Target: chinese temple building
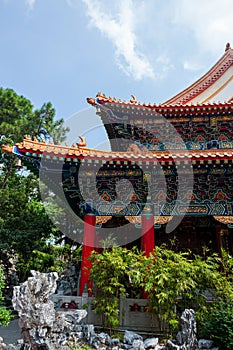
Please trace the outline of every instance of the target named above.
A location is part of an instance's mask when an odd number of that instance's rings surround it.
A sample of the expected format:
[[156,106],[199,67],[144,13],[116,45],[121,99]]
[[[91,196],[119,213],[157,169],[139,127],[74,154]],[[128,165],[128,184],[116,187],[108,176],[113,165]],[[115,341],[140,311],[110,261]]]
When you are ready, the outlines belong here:
[[13,153],[27,162],[29,161],[48,174],[53,173],[52,180],[48,182],[55,193],[58,186],[71,209],[83,222],[83,253],[80,289],[81,294],[88,279],[86,268],[90,264],[87,259],[94,247],[101,247],[100,241],[108,239],[113,231],[117,240],[117,244],[129,246],[137,243],[148,255],[156,244],[168,243],[176,250],[190,250],[201,255],[205,249],[221,253],[221,247],[233,254],[233,127],[233,50],[228,43],[224,54],[207,73],[180,93],[161,104],[139,103],[134,95],[129,101],[112,98],[100,93],[94,98],[88,98],[87,102],[96,109],[97,115],[101,118],[111,144],[111,151],[103,151],[87,148],[84,140],[71,146],[66,146],[32,140],[29,136],[13,147],[3,146],[5,152]]

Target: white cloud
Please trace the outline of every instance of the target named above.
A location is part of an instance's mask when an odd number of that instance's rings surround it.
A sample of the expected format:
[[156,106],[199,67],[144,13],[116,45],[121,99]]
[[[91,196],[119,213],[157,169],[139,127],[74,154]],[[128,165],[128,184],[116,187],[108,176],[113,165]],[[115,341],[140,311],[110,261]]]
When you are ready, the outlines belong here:
[[165,54],[160,54],[157,58],[155,62],[157,67],[158,67],[159,73],[158,75],[157,73],[157,78],[161,80],[165,78],[166,77],[168,72],[174,68],[174,66],[171,62],[169,57],[164,53]]
[[29,8],[31,11],[33,9],[35,4],[35,0],[25,0],[26,4]]
[[183,66],[184,70],[194,71],[198,71],[202,69],[203,67],[203,65],[197,62],[190,60],[186,60],[183,62]]
[[149,61],[145,55],[137,49],[138,43],[138,39],[135,33],[135,28],[134,5],[132,0],[120,0],[117,14],[118,18],[114,18],[112,14],[108,13],[101,8],[100,1],[94,0],[83,0],[87,7],[87,13],[90,18],[90,23],[95,27],[112,42],[115,48],[116,61],[121,70],[126,74],[134,77],[134,79],[139,80],[146,77],[153,78],[155,77],[154,71]]
[[233,0],[212,0],[211,2],[208,0],[199,0],[191,1],[183,0],[175,1],[173,0],[175,19],[175,24],[181,25],[192,33],[200,50],[204,52],[211,51],[214,55],[220,52],[224,52],[225,44],[232,39],[233,27],[232,15],[233,13]]

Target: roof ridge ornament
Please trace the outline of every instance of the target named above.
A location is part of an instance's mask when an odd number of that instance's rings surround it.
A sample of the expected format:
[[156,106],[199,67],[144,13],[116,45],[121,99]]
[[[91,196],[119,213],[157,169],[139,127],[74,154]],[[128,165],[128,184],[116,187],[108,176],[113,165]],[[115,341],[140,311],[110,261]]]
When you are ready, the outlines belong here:
[[81,141],[82,142],[78,142],[76,143],[78,147],[86,147],[86,140],[84,136],[79,136],[79,137]]
[[138,103],[137,99],[135,95],[131,95],[132,99],[131,98],[130,103],[137,104],[138,104]]
[[226,44],[225,52],[231,49],[231,46],[229,42]]

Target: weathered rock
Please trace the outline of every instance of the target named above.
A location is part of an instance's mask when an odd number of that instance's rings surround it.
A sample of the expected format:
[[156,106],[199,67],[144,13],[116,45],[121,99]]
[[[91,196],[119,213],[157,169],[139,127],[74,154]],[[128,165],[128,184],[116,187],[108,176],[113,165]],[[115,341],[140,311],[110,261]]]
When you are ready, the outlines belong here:
[[91,346],[97,349],[102,349],[107,346],[105,345],[108,344],[109,344],[110,338],[110,336],[106,333],[102,332],[98,334],[94,332],[92,332],[89,342]]
[[83,328],[83,335],[85,339],[89,341],[92,337],[96,335],[94,328],[94,325],[88,324],[89,325],[84,325]]
[[204,350],[208,349],[212,349],[211,348],[213,345],[213,341],[204,339],[200,339],[198,342],[198,345],[200,349],[206,349]]
[[108,340],[108,344],[111,346],[118,345],[120,344],[120,339],[118,338],[112,338]]
[[17,267],[16,269],[18,259],[17,258],[12,256],[12,253],[11,253],[4,249],[1,250],[3,260],[0,260],[0,264],[3,270],[4,274],[4,287],[2,291],[4,298],[5,303],[10,306],[13,293],[13,286],[17,285],[19,282],[17,271]]
[[109,334],[102,332],[97,335],[101,343],[104,344],[109,343],[110,338]]
[[65,295],[73,295],[77,294],[78,274],[77,268],[76,264],[72,263],[69,261],[66,266],[64,271],[57,281],[57,285],[56,294]]
[[186,309],[182,314],[181,319],[181,327],[182,329],[180,333],[178,333],[177,339],[179,344],[183,347],[180,348],[183,350],[194,350],[198,349],[197,334],[197,332],[195,314],[194,310],[190,309]]
[[155,345],[157,346],[153,349],[156,350],[165,350],[165,346],[161,345],[157,344],[159,345]]
[[6,350],[6,345],[3,341],[3,339],[4,338],[0,337],[0,350]]
[[12,344],[8,344],[7,346],[7,350],[31,350],[31,349],[30,345],[24,343],[23,339],[20,339],[18,340],[16,345]]
[[144,346],[146,349],[151,348],[155,348],[153,347],[157,346],[159,339],[157,338],[147,338],[144,342]]
[[21,321],[21,325],[26,328],[32,328],[32,326],[40,325],[46,327],[46,326],[51,327],[55,319],[55,313],[54,306],[53,302],[49,300],[49,296],[55,292],[56,288],[56,279],[58,278],[57,273],[41,274],[35,271],[31,271],[33,277],[28,278],[28,280],[19,286],[14,287],[14,290],[12,302],[14,309],[17,311]]
[[138,340],[143,340],[142,336],[138,334],[131,331],[126,330],[124,336],[124,343],[127,344],[132,345],[134,340],[140,339]]
[[166,345],[166,349],[171,350],[180,350],[180,346],[173,343],[172,341],[168,340]]
[[145,349],[143,340],[137,339],[136,338],[133,342],[132,347],[134,350],[143,350]]
[[194,310],[190,309],[186,309],[182,314],[181,319],[181,330],[177,334],[176,340],[178,344],[169,340],[166,345],[167,350],[168,349],[191,350],[197,350],[200,348],[198,347],[197,334],[196,323]]
[[[45,349],[53,350],[58,349],[68,349],[67,344],[76,340],[84,336],[79,323],[87,314],[87,310],[69,310],[62,312],[55,312],[54,303],[49,299],[56,289],[56,282],[58,277],[57,273],[40,273],[35,271],[31,271],[33,276],[21,285],[14,288],[14,293],[12,303],[14,308],[18,313],[20,320],[19,324],[21,328],[24,343],[28,345],[30,350]],[[23,350],[23,345],[18,349]]]
[[20,344],[22,345],[18,344],[16,345],[12,344],[8,344],[10,345],[7,345],[7,350],[31,350],[31,347],[29,345],[25,344]]

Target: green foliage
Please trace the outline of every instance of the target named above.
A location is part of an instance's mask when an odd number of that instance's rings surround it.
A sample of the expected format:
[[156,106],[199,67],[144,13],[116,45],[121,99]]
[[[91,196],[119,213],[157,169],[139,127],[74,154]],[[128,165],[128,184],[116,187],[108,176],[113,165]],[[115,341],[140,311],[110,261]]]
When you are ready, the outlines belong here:
[[14,143],[22,141],[25,134],[26,133],[32,137],[36,137],[38,139],[47,139],[52,137],[55,142],[60,141],[64,141],[65,134],[67,130],[63,127],[63,119],[55,120],[55,110],[50,102],[46,103],[38,110],[33,110],[33,106],[29,100],[22,96],[17,95],[12,89],[6,89],[0,88],[0,134],[6,138],[10,138]]
[[113,247],[112,250],[105,250],[100,254],[93,252],[90,259],[92,263],[92,267],[90,277],[93,281],[98,291],[95,301],[95,312],[102,315],[104,328],[109,326],[110,330],[117,327],[119,323],[119,307],[118,302],[120,296],[127,296],[127,285],[129,284],[140,285],[140,275],[138,271],[139,263],[145,257],[135,249],[130,250],[120,247]]
[[233,257],[228,254],[223,248],[221,252],[222,254],[221,264],[222,266],[222,273],[227,279],[229,281],[232,283],[233,283]]
[[124,340],[124,334],[122,333],[113,333],[111,336],[112,340],[114,338],[118,338],[123,344]]
[[39,250],[36,249],[31,252],[33,253],[25,265],[25,259],[19,259],[18,265],[18,269],[22,276],[22,274],[28,275],[29,270],[34,270],[42,272],[50,272],[55,271],[59,273],[63,272],[64,268],[65,268],[66,262],[62,259],[61,258],[62,253],[60,247],[52,246],[48,246],[45,242],[41,241],[40,243],[42,243]]
[[[43,244],[42,242],[53,233],[53,227],[39,198],[39,188],[38,181],[32,173],[26,177],[15,174],[10,176],[4,190],[0,190],[1,201],[0,204],[0,248],[9,251],[7,252],[16,254],[19,260],[18,270],[20,276],[20,280],[24,280],[28,276],[29,270],[28,264],[32,257],[32,252],[40,249]],[[4,250],[0,251],[0,257],[4,262]]]
[[148,258],[145,263],[145,272],[143,280],[143,287],[148,293],[150,306],[154,311],[157,316],[160,331],[165,334],[169,324],[173,328],[176,323],[178,316],[175,310],[179,307],[182,311],[186,308],[194,308],[201,320],[201,315],[205,312],[206,304],[206,291],[213,299],[222,296],[226,296],[233,297],[233,288],[231,284],[220,271],[220,259],[215,255],[206,258],[206,260],[199,256],[195,256],[191,259],[188,253],[176,252],[169,250],[163,247],[156,247],[153,253]]
[[33,113],[33,107],[30,101],[22,96],[17,95],[12,89],[6,89],[0,88],[0,135],[7,137],[11,139],[15,142],[19,142],[21,141],[25,131],[28,125],[28,121],[32,119]]
[[216,302],[213,307],[209,308],[205,314],[205,316],[199,326],[199,335],[205,338],[214,340],[215,344],[218,346],[220,350],[233,350],[233,300],[226,299],[222,300]]
[[[7,310],[5,306],[0,306],[0,325],[5,325],[6,327],[9,323],[11,318],[11,312],[8,310]],[[2,292],[3,287],[4,289],[4,278],[2,269],[0,266],[0,303],[4,300],[3,297]]]
[[160,330],[166,337],[177,331],[179,316],[178,310],[183,310],[186,308],[194,308],[200,323],[206,313],[207,308],[206,293],[216,300],[227,297],[233,300],[232,270],[230,270],[232,262],[231,257],[225,258],[224,265],[228,267],[227,271],[221,271],[221,260],[215,255],[204,258],[197,256],[191,257],[189,253],[175,252],[164,247],[156,247],[152,253],[147,257],[135,249],[130,250],[120,247],[113,247],[112,250],[105,250],[99,254],[94,251],[91,257],[92,267],[90,276],[98,289],[96,301],[95,311],[103,316],[104,325],[113,328],[117,326],[119,322],[118,318],[119,314],[118,305],[119,295],[127,296],[127,288],[130,284],[131,289],[142,288],[148,295],[149,310],[153,312],[156,316]]
[[153,253],[147,259],[144,266],[145,272],[143,280],[143,286],[146,292],[148,292],[149,302],[150,308],[153,310],[157,317],[160,331],[164,333],[169,324],[174,327],[177,316],[175,312],[175,306],[177,306],[179,299],[188,300],[193,297],[193,291],[195,291],[196,287],[195,281],[193,279],[192,265],[187,253],[177,253],[167,249],[164,247],[156,247]]
[[[23,281],[28,275],[31,268],[42,270],[49,270],[51,267],[60,268],[57,264],[57,260],[53,258],[53,251],[50,252],[46,246],[46,240],[54,234],[59,236],[59,231],[56,231],[52,225],[40,200],[39,187],[39,183],[37,177],[32,173],[28,173],[24,167],[20,170],[16,167],[17,160],[14,155],[4,154],[0,148],[0,196],[1,200],[0,205],[0,259],[6,266],[7,262],[6,256],[15,255],[18,259],[18,269],[20,281]],[[45,139],[45,140],[52,139],[56,142],[64,140],[66,131],[64,127],[62,119],[55,120],[55,111],[50,102],[46,103],[38,110],[34,110],[33,106],[29,100],[22,96],[17,95],[13,90],[0,88],[0,146],[3,144],[8,144],[12,145],[23,140],[25,133],[40,140]],[[55,207],[47,208],[51,212],[57,213]]]
[[[37,249],[33,250],[31,257],[28,261],[27,272],[33,269],[42,272],[50,272],[55,271],[61,274],[64,270],[68,262],[72,262],[78,264],[81,260],[81,248],[79,247],[74,250],[72,244],[66,244],[61,246],[57,246],[53,244],[48,244],[47,241],[40,240],[40,245],[39,250]],[[22,262],[22,268],[26,267],[25,266],[24,262]]]

